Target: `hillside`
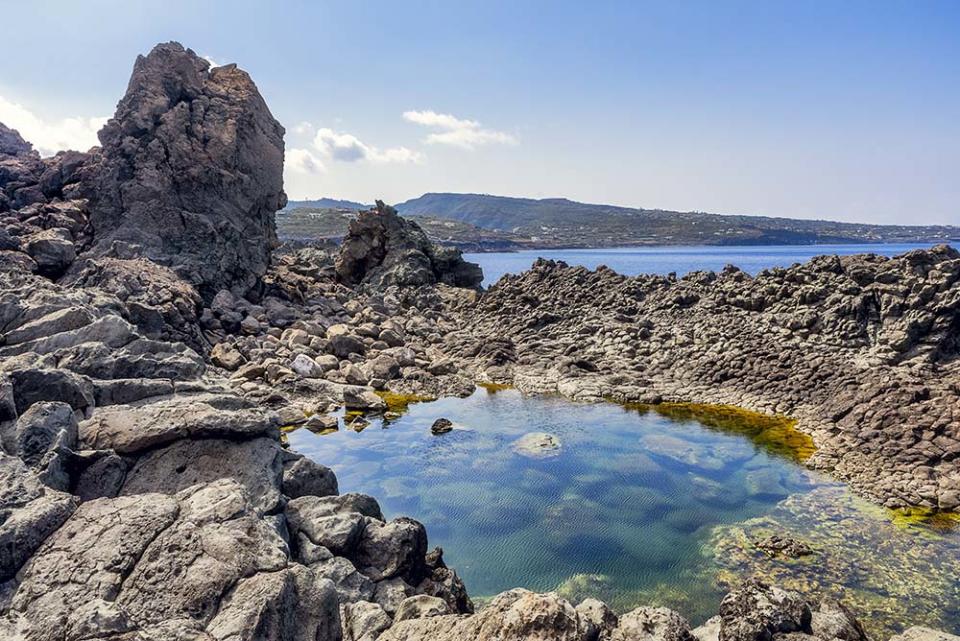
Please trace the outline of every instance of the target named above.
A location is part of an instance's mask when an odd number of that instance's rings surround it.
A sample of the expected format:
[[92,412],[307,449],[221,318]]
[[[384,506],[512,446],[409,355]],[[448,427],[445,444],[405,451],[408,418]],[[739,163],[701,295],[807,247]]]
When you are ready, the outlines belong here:
[[524,244],[533,247],[588,247],[687,244],[722,245],[857,243],[929,241],[944,241],[960,239],[960,226],[942,226],[877,225],[767,217],[640,209],[582,203],[565,199],[532,199],[473,194],[429,193],[395,206],[405,216],[427,216],[452,219],[490,230],[509,231],[525,239]]
[[[359,208],[308,207],[298,202],[276,213],[277,234],[281,240],[329,240],[338,241],[343,238],[351,221],[357,217]],[[529,247],[527,239],[514,233],[480,228],[465,222],[419,215],[417,221],[432,242],[458,247],[465,251],[510,251]]]
[[329,198],[321,198],[313,200],[293,200],[289,201],[285,209],[289,210],[300,208],[329,209],[342,209],[361,210],[370,208],[373,205],[348,200]]

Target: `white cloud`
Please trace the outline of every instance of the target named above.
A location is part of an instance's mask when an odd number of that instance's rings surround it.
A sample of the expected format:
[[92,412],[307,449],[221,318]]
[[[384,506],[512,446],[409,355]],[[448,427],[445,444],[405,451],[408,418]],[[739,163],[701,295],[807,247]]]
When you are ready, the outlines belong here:
[[450,114],[444,114],[429,110],[421,111],[407,111],[403,113],[403,118],[410,122],[434,129],[441,130],[429,134],[424,141],[428,144],[441,144],[459,147],[465,149],[473,149],[479,146],[490,144],[498,144],[515,145],[519,142],[513,135],[503,132],[490,129],[484,129],[478,121],[458,118]]
[[352,134],[337,132],[328,128],[322,128],[317,131],[314,141],[315,148],[325,156],[339,162],[352,162],[367,161],[377,163],[415,163],[422,161],[422,154],[405,147],[401,147],[382,149],[366,144]]
[[323,164],[310,150],[297,148],[292,148],[285,151],[285,168],[293,172],[304,174],[318,174],[326,170]]
[[293,127],[293,132],[298,135],[309,135],[313,133],[314,128],[311,123],[306,121],[302,121]]
[[223,66],[223,63],[217,62],[214,58],[209,55],[203,55],[202,57],[209,63],[211,68]]
[[0,122],[11,128],[18,130],[22,137],[29,142],[43,155],[52,155],[61,150],[71,150],[84,151],[99,144],[96,134],[107,122],[108,117],[72,117],[51,122],[47,122],[22,105],[0,96]]
[[480,128],[480,123],[476,121],[465,119],[459,119],[452,115],[438,113],[431,110],[423,111],[410,111],[404,112],[403,117],[407,121],[426,126],[449,130],[472,128]]

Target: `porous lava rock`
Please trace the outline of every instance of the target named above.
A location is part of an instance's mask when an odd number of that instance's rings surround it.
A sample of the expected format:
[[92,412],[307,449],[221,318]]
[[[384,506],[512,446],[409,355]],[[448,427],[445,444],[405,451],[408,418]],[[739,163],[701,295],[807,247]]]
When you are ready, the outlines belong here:
[[249,75],[232,64],[212,68],[206,60],[175,42],[157,45],[148,55],[138,57],[125,95],[120,102],[114,116],[98,134],[102,147],[84,181],[90,201],[90,221],[94,231],[93,255],[125,258],[144,257],[168,267],[195,285],[208,301],[221,289],[233,289],[243,293],[252,290],[266,270],[276,240],[273,213],[287,203],[282,181],[284,129],[273,117]]

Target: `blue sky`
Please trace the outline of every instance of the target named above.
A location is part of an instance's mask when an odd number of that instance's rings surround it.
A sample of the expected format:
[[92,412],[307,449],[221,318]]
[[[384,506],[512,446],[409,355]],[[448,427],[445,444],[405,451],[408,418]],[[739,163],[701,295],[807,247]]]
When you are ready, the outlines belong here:
[[149,2],[4,2],[5,60],[0,73],[0,120],[15,120],[42,150],[95,143],[92,135],[123,93],[135,56],[161,41],[176,40],[219,63],[236,62],[251,73],[275,116],[287,127],[287,189],[292,197],[321,196],[398,201],[429,191],[463,191],[538,197],[562,196],[585,201],[660,208],[897,223],[960,223],[960,2],[499,2]]

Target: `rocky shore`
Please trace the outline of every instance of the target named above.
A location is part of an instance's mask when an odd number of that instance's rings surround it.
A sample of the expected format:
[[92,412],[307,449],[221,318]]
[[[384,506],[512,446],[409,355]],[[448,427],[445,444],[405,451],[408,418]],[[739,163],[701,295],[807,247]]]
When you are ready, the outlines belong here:
[[[332,470],[285,447],[281,432],[297,426],[320,431],[337,426],[333,408],[389,413],[408,401],[471,393],[477,380],[511,384],[531,393],[556,392],[581,400],[721,402],[795,416],[820,447],[812,461],[879,502],[951,510],[960,506],[960,368],[960,255],[946,247],[889,260],[873,257],[829,258],[751,278],[733,269],[678,279],[631,278],[546,262],[481,294],[482,273],[455,250],[432,245],[420,229],[381,204],[354,221],[340,250],[277,248],[273,215],[287,201],[282,188],[283,134],[248,75],[231,64],[213,69],[190,50],[169,42],[138,59],[126,94],[94,149],[42,158],[13,129],[0,128],[0,639],[40,641],[232,640],[672,640],[866,639],[863,628],[845,607],[747,579],[719,603],[718,616],[695,630],[675,611],[645,606],[619,616],[598,600],[570,603],[559,596],[512,589],[478,612],[440,549],[429,550],[426,527],[406,516],[386,520],[373,496],[341,493]],[[900,641],[957,638],[914,627]]]
[[732,266],[720,273],[696,272],[681,278],[653,276],[626,277],[602,268],[595,271],[544,260],[522,275],[505,277],[465,315],[478,378],[513,385],[532,393],[559,393],[578,400],[610,399],[644,403],[668,401],[725,404],[796,418],[797,428],[811,435],[818,450],[808,463],[848,482],[854,490],[888,507],[916,506],[953,512],[960,503],[960,252],[945,245],[892,258],[867,255],[845,257],[823,256],[789,268],[766,270],[753,278]]

